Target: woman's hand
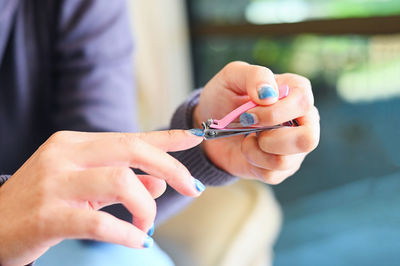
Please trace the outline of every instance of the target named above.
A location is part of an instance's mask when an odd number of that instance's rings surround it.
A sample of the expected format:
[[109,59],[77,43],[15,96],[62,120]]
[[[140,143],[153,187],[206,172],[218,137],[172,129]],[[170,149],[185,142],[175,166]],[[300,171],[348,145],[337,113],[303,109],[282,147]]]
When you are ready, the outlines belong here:
[[[0,189],[0,264],[4,266],[28,264],[39,257],[50,247],[67,238],[91,239],[119,244],[134,248],[145,247],[151,239],[146,234],[153,224],[156,213],[156,205],[154,199],[162,194],[166,187],[166,182],[182,194],[189,196],[198,196],[203,189],[201,183],[194,179],[184,166],[165,152],[188,149],[199,144],[203,139],[183,130],[172,130],[137,134],[121,133],[98,133],[58,132],[48,139]],[[133,216],[133,224],[120,220],[109,214],[98,210],[103,207],[115,203],[123,203]],[[129,167],[141,169],[150,175],[136,175]]]
[[[278,184],[296,172],[307,154],[317,147],[319,140],[319,115],[314,103],[310,82],[306,78],[293,74],[274,75],[270,70],[264,67],[252,65],[242,62],[234,62],[229,64],[224,68],[206,85],[201,94],[199,103],[194,112],[194,122],[198,128],[201,122],[211,118],[220,119],[237,107],[251,99],[260,105],[250,110],[241,116],[240,121],[245,125],[277,125],[291,120],[296,119],[299,125],[298,127],[287,127],[263,132],[258,135],[252,134],[246,137],[239,136],[207,141],[203,143],[205,151],[210,160],[221,168],[234,175],[241,177],[258,179],[270,184]],[[290,89],[289,96],[278,101],[279,96],[278,85],[288,85]]]

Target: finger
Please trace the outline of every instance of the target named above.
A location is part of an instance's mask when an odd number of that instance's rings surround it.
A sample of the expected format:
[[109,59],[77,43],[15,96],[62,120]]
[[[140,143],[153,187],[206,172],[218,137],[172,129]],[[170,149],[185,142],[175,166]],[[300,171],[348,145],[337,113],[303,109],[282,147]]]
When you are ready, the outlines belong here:
[[189,149],[200,144],[203,139],[200,131],[192,130],[166,130],[164,131],[155,131],[143,133],[128,133],[106,132],[95,132],[97,133],[90,132],[60,131],[53,134],[49,139],[49,141],[64,143],[66,142],[71,143],[90,142],[90,141],[111,139],[115,141],[121,140],[122,138],[131,139],[139,138],[146,142],[151,144],[165,151],[170,152],[179,151]]
[[251,165],[261,168],[271,170],[288,170],[298,165],[303,161],[306,154],[304,153],[292,155],[285,155],[273,154],[267,153],[261,150],[259,146],[257,136],[254,134],[248,136],[243,140],[242,145],[242,151],[247,160]]
[[241,121],[244,122],[244,126],[252,125],[257,123],[261,125],[277,125],[303,116],[310,111],[314,104],[314,100],[310,83],[308,79],[294,74],[283,74],[281,75],[276,75],[279,85],[286,84],[290,87],[290,92],[287,97],[284,98],[272,105],[266,106],[259,106],[252,109],[241,115]]
[[114,166],[137,168],[155,177],[165,180],[171,186],[180,193],[187,196],[199,196],[201,191],[196,188],[196,181],[184,165],[170,155],[156,147],[144,141],[140,138],[130,138],[129,135],[118,135],[117,138],[110,138],[100,139],[89,142],[75,144],[69,156],[73,159],[78,166],[84,168],[91,167]]
[[165,181],[156,177],[149,175],[137,175],[137,176],[142,183],[153,198],[154,199],[155,199],[161,196],[165,191],[167,186]]
[[107,213],[101,211],[87,210],[75,208],[66,208],[58,211],[59,215],[56,218],[60,220],[49,228],[54,234],[60,238],[89,239],[123,245],[132,248],[141,248],[146,247],[152,244],[152,239],[148,237],[146,233],[127,222],[119,219]]
[[[167,186],[165,181],[156,177],[149,175],[137,175],[137,177],[142,183],[145,187],[147,191],[151,194],[152,198],[155,199],[161,196],[165,191]],[[97,202],[92,204],[95,210],[96,209],[97,210],[111,205],[120,202],[110,202],[97,201]]]
[[279,184],[289,177],[293,175],[299,168],[297,167],[293,169],[281,171],[277,171],[265,169],[254,166],[250,166],[250,171],[255,177],[261,181],[271,185],[275,185]]
[[144,133],[137,133],[133,136],[129,134],[127,138],[133,138],[137,136],[144,141],[164,151],[169,152],[173,152],[177,151],[186,150],[196,146],[200,144],[203,140],[203,131],[193,130],[175,130],[155,131]]
[[244,62],[232,62],[223,68],[219,75],[226,84],[224,85],[240,95],[248,94],[251,99],[258,104],[263,105],[268,105],[274,103],[278,100],[279,94],[277,83],[271,70],[263,66],[251,65]]
[[284,155],[310,152],[316,148],[319,142],[320,135],[319,116],[317,109],[313,107],[310,112],[303,117],[297,119],[299,126],[295,127],[287,127],[261,132],[258,137],[258,144],[263,152]]
[[65,194],[66,199],[75,199],[82,202],[93,201],[101,202],[101,206],[103,206],[117,203],[121,203],[130,211],[134,218],[134,224],[140,229],[146,231],[151,227],[154,221],[156,213],[156,206],[155,201],[142,183],[131,169],[126,167],[103,167],[99,168],[91,168],[86,170],[73,172],[68,175],[67,182],[63,186],[63,192],[59,192]]

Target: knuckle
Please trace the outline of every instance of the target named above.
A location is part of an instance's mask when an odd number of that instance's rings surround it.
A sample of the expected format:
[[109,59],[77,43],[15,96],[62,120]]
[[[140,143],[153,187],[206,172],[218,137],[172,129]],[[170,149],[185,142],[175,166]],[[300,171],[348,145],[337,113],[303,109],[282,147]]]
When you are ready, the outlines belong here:
[[155,217],[156,217],[157,209],[156,202],[151,197],[151,200],[149,200],[148,207],[146,210],[148,212],[147,215],[148,219],[152,221],[154,221]]
[[49,159],[57,155],[57,152],[59,148],[57,144],[53,142],[49,142],[51,143],[45,143],[41,146],[39,154],[40,158]]
[[304,113],[308,113],[312,108],[314,104],[314,102],[312,94],[308,93],[304,93],[299,97],[298,101],[298,105],[300,108]]
[[249,65],[245,62],[241,61],[233,61],[224,66],[226,67],[224,67],[221,71],[222,77],[226,78],[225,79],[229,78],[229,74],[233,71],[237,69],[237,68],[245,65]]
[[127,133],[120,133],[117,138],[117,142],[123,146],[132,145],[136,142],[136,138],[134,138],[130,137]]
[[263,79],[267,78],[270,79],[274,79],[274,73],[268,68],[264,66],[255,65],[251,65],[247,68],[246,75],[247,79],[249,79],[250,80],[255,78],[258,79],[262,78]]
[[276,185],[281,183],[286,178],[282,178],[279,173],[281,172],[276,171],[258,168],[253,168],[253,166],[250,170],[255,176],[257,178],[263,182],[272,185]]
[[272,76],[275,74],[270,69],[264,66],[253,66],[255,71],[257,71],[259,74],[268,76]]
[[276,110],[272,109],[271,109],[266,113],[264,114],[263,119],[265,122],[266,123],[270,125],[275,125],[279,123],[278,120],[279,114]]
[[303,152],[309,152],[313,150],[317,147],[318,143],[318,141],[314,135],[314,134],[310,133],[312,134],[308,134],[300,135],[297,139],[296,144],[299,150]]
[[101,217],[102,216],[93,216],[88,224],[88,232],[90,236],[96,239],[100,238],[104,233],[107,229],[107,226],[105,222]]
[[275,185],[279,184],[284,180],[282,180],[276,176],[274,171],[262,170],[259,174],[259,179],[260,177],[263,181],[263,182],[267,183],[271,185]]
[[245,138],[243,142],[242,141],[241,150],[242,154],[248,159],[250,156],[251,151],[252,149],[251,150],[250,140],[249,138]]
[[52,222],[51,217],[48,212],[45,206],[45,205],[40,204],[40,205],[36,207],[34,211],[33,210],[29,220],[34,221],[36,221],[37,222],[30,223],[32,227],[32,231],[36,232],[38,235],[43,236],[49,234],[52,226]]
[[317,121],[320,121],[320,115],[318,110],[317,107],[313,106],[311,110],[311,111],[314,115],[316,117]]
[[138,223],[139,221],[143,223],[149,224],[149,225],[153,223],[155,219],[157,211],[156,202],[149,196],[148,198],[142,199],[142,205],[143,209],[142,207],[139,214],[139,212],[136,212],[135,219]]
[[272,168],[278,170],[285,170],[289,168],[290,167],[290,163],[287,157],[286,156],[278,155],[273,155],[271,160]]
[[124,168],[120,167],[122,168],[117,168],[113,169],[111,175],[112,181],[111,181],[115,190],[119,192],[127,190],[127,188],[129,188],[132,183],[132,177],[133,173],[131,169],[129,168]]
[[282,183],[283,181],[284,180],[276,177],[273,177],[268,180],[268,184],[273,185],[278,185]]
[[58,144],[54,143],[44,143],[39,149],[37,154],[36,152],[35,158],[36,162],[40,165],[42,170],[57,168],[58,161],[60,160],[60,154],[59,152],[60,148]]
[[299,83],[303,84],[307,89],[311,89],[312,85],[311,86],[311,81],[307,78],[303,76],[296,74],[294,74],[295,76],[299,81]]
[[242,61],[236,60],[237,61],[233,61],[227,64],[224,68],[225,70],[229,70],[234,69],[239,66],[248,65],[247,63]]
[[69,136],[69,132],[67,131],[58,131],[54,133],[49,137],[48,142],[52,142],[50,143],[56,142],[54,143],[61,142],[67,140]]
[[131,154],[129,155],[133,155],[141,148],[140,145],[141,145],[143,141],[141,140],[139,135],[134,135],[134,136],[127,133],[121,133],[117,138],[117,142],[123,149],[127,149],[125,150]]
[[177,160],[173,158],[172,159],[171,165],[172,167],[175,171],[178,171],[184,174],[188,174],[188,170],[187,169],[182,163]]
[[177,131],[175,130],[167,130],[166,132],[169,137],[172,138],[176,137],[177,135]]

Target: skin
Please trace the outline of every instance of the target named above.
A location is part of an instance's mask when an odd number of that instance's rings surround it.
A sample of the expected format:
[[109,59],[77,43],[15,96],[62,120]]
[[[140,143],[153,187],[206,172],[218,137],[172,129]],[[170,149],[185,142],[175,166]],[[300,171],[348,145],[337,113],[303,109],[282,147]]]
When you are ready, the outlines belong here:
[[[196,126],[200,127],[201,122],[206,121],[209,117],[220,119],[235,108],[243,104],[251,99],[260,105],[247,112],[256,116],[259,125],[277,125],[296,118],[299,127],[283,128],[263,132],[258,135],[240,136],[206,141],[202,144],[205,152],[212,162],[222,169],[236,176],[259,180],[271,184],[278,184],[296,172],[300,167],[306,155],[318,146],[320,132],[318,111],[315,106],[310,81],[302,76],[291,74],[273,74],[268,68],[249,64],[242,62],[232,62],[225,67],[215,76],[209,82],[202,91],[198,105],[194,111],[193,120]],[[278,101],[278,97],[261,100],[258,97],[258,88],[266,84],[272,86],[279,96],[278,85],[288,85],[290,89],[289,96]]]
[[[64,239],[72,238],[97,240],[119,244],[134,248],[142,248],[146,233],[153,224],[156,212],[155,198],[163,194],[167,183],[181,194],[194,197],[200,194],[195,188],[194,179],[183,165],[166,152],[184,150],[200,144],[203,139],[182,130],[172,130],[159,132],[141,133],[101,133],[59,132],[50,137],[0,189],[0,264],[4,266],[24,265],[40,257],[44,252]],[[300,123],[298,127],[277,129],[247,136],[240,136],[202,142],[202,146],[206,154],[215,165],[235,176],[259,180],[271,184],[278,184],[298,170],[306,155],[319,144],[319,115],[315,107],[310,83],[306,78],[292,74],[275,75],[267,68],[234,61],[221,70],[205,87],[201,94],[199,103],[193,114],[194,126],[199,128],[201,123],[211,117],[219,119],[235,108],[251,99],[260,105],[247,112],[256,115],[259,124],[274,125],[295,119]],[[278,102],[278,97],[260,100],[258,96],[258,87],[268,84],[277,90],[278,85],[287,84],[290,88],[290,95]],[[124,222],[98,209],[115,203],[123,203],[135,218],[133,223]],[[145,176],[135,175],[129,167],[141,169],[150,175]]]
[[[200,194],[195,188],[194,179],[182,164],[165,152],[183,150],[198,145],[203,139],[183,130],[172,130],[137,134],[58,132],[49,138],[0,189],[0,264],[4,266],[25,265],[40,257],[44,252],[64,239],[71,238],[92,239],[120,244],[132,248],[142,248],[146,233],[152,226],[156,213],[156,205],[154,200],[164,192],[167,183],[182,194],[194,197]],[[134,217],[134,222],[130,223],[120,220],[109,214],[98,210],[102,207],[117,203],[123,203]],[[149,174],[148,176],[135,175],[129,167],[138,168]]]

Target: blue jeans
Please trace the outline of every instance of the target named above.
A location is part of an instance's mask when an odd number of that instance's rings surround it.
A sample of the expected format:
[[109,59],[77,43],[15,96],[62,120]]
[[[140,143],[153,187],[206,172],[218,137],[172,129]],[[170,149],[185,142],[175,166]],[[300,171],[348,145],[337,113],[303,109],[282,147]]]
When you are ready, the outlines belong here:
[[100,266],[108,266],[112,265],[125,266],[133,266],[137,265],[144,266],[148,265],[151,266],[155,265],[160,266],[174,266],[173,262],[156,244],[152,247],[148,249],[133,249],[114,244],[94,242],[88,243],[77,240],[66,240],[53,247],[37,260],[35,266],[51,266],[55,265],[60,266],[89,266],[93,265]]

